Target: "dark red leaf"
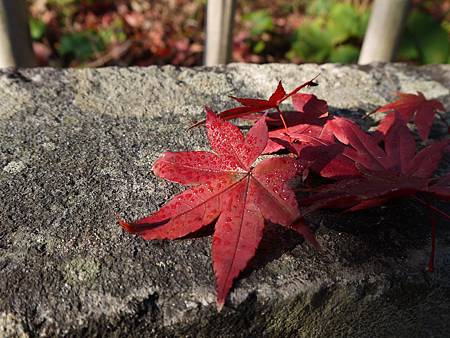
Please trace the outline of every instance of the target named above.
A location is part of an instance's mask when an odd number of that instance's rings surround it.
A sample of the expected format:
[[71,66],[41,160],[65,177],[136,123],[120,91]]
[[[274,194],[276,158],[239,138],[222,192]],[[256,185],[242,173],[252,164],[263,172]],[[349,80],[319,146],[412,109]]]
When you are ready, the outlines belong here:
[[344,118],[335,118],[327,123],[329,129],[339,141],[346,145],[352,146],[346,150],[345,153],[349,158],[362,165],[369,170],[379,171],[384,170],[389,168],[388,158],[386,158],[386,154],[378,145],[378,141],[365,132],[356,124],[354,122]]
[[328,108],[326,101],[319,99],[313,94],[307,94],[299,93],[292,96],[292,102],[295,109],[299,112],[301,112],[310,117],[314,117],[318,118],[327,116]]
[[[267,106],[269,107],[273,107],[274,103],[269,100],[260,99],[248,98],[240,98],[232,96],[229,97],[233,99],[240,103],[244,106],[251,107],[259,107],[259,108]],[[219,114],[222,119],[223,117]]]
[[318,192],[307,198],[301,200],[301,205],[309,205],[304,214],[324,208],[330,208],[347,209],[351,211],[366,209],[385,204],[389,200],[395,198],[411,196],[420,191],[428,191],[429,180],[421,178],[396,175],[391,172],[379,172],[367,173],[361,177],[342,179],[335,183],[320,187]]
[[431,177],[438,167],[443,155],[446,148],[450,142],[450,140],[447,139],[445,140],[438,141],[421,150],[420,152],[416,154],[404,171],[405,175],[410,175],[418,177],[422,177],[426,178]]
[[[399,98],[398,100],[382,107],[377,110],[379,112],[385,112],[396,111],[405,122],[411,121],[413,118],[420,137],[424,140],[427,139],[435,116],[436,111],[445,111],[442,103],[437,100],[427,100],[421,92],[418,92],[417,95],[413,94],[403,93],[398,94]],[[383,124],[382,130],[386,131],[387,124]]]
[[397,117],[398,113],[394,112],[392,112],[388,114],[379,122],[377,129],[378,132],[381,132],[382,136],[380,139],[381,140],[382,138],[388,131],[392,126],[394,123]]
[[269,132],[269,138],[270,138],[264,151],[265,154],[269,154],[277,151],[284,148],[281,144],[276,142],[272,141],[272,139],[282,139],[291,142],[295,140],[300,140],[302,135],[306,134],[309,136],[314,136],[319,137],[322,130],[322,127],[318,125],[306,124],[300,124],[289,127],[287,133],[285,128],[280,128]]
[[274,93],[270,96],[269,101],[273,103],[277,104],[281,103],[283,99],[286,95],[286,93],[283,86],[281,81],[279,81],[278,85]]
[[263,153],[271,153],[282,149],[286,149],[298,156],[299,162],[306,168],[305,173],[310,169],[321,175],[322,177],[331,178],[357,176],[361,175],[355,166],[353,159],[347,155],[348,149],[342,144],[337,144],[333,136],[332,131],[333,127],[330,128],[328,120],[324,127],[317,125],[301,124],[289,128],[287,133],[285,129],[279,129],[269,132],[270,139]]
[[[298,87],[288,94],[287,95],[280,80],[276,89],[272,94],[268,100],[251,98],[240,98],[232,96],[230,97],[243,105],[242,107],[238,107],[227,110],[222,112],[217,115],[225,120],[236,118],[243,118],[249,114],[260,113],[270,109],[274,109],[278,108],[281,103],[291,96],[295,94],[300,90],[306,86],[314,84],[313,80],[312,80],[305,83]],[[193,124],[190,128],[203,124],[206,121],[202,120]]]
[[309,211],[327,207],[347,208],[351,210],[358,210],[384,204],[388,199],[404,196],[411,196],[418,192],[428,192],[440,197],[450,196],[446,178],[434,183],[432,176],[437,167],[450,140],[443,140],[428,146],[415,155],[416,147],[415,141],[410,131],[402,121],[396,119],[385,135],[384,149],[374,141],[378,138],[365,133],[353,122],[340,118],[329,122],[336,137],[345,144],[351,146],[351,150],[345,150],[342,154],[352,159],[362,175],[361,177],[351,178],[341,180],[336,183],[320,188],[318,193],[303,201],[302,204],[311,204]]
[[291,142],[296,140],[301,142],[301,136],[306,135],[314,137],[319,137],[322,132],[322,128],[326,121],[328,107],[325,101],[318,99],[315,95],[309,94],[296,94],[291,97],[296,111],[283,112],[283,118],[286,125],[283,124],[279,113],[271,113],[267,115],[270,120],[268,124],[272,126],[278,126],[278,128],[270,131],[268,144],[264,152],[267,154],[275,152],[284,148],[282,144],[271,139],[282,139]]
[[296,231],[304,237],[306,241],[310,244],[317,250],[322,251],[322,249],[319,243],[310,228],[305,224],[303,219],[301,219],[296,222],[289,227]]
[[283,100],[285,100],[290,97],[294,95],[300,91],[302,89],[306,87],[313,87],[318,85],[319,84],[313,81],[321,74],[318,74],[311,80],[295,88],[295,89],[285,96]]

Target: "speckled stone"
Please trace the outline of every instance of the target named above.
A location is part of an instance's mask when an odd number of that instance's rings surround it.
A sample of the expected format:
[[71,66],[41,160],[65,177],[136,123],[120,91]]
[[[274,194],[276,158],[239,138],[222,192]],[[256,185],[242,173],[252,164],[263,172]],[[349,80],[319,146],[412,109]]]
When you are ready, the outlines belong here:
[[[288,90],[320,73],[318,86],[309,90],[328,101],[332,112],[353,117],[367,127],[374,126],[376,114],[364,119],[364,114],[394,98],[396,91],[422,91],[428,98],[438,98],[450,109],[450,65],[439,65],[418,67],[396,64],[366,66],[269,64],[265,65],[232,64],[226,67],[185,69],[172,67],[80,69],[76,70],[36,69],[0,71],[0,280],[0,337],[108,336],[204,337],[448,337],[450,330],[450,228],[448,222],[441,221],[438,228],[438,248],[435,274],[425,273],[430,247],[430,226],[427,210],[411,201],[396,202],[384,207],[348,215],[326,212],[308,218],[324,249],[323,253],[314,252],[298,235],[274,225],[268,225],[261,246],[249,267],[236,282],[224,311],[216,313],[214,279],[210,258],[211,230],[190,239],[171,241],[145,241],[122,231],[115,221],[114,212],[132,220],[150,213],[167,201],[180,187],[157,178],[150,173],[151,165],[164,151],[207,149],[204,129],[185,130],[190,123],[203,117],[202,108],[206,104],[218,110],[234,106],[228,95],[267,97],[281,78]],[[431,136],[436,137],[446,132],[446,125],[437,122]],[[448,171],[448,157],[441,171]]]

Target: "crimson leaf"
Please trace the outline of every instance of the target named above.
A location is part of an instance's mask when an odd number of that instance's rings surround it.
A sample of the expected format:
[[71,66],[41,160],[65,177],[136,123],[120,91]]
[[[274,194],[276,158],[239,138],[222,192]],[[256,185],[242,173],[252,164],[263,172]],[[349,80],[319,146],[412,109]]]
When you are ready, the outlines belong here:
[[174,182],[190,185],[190,188],[175,196],[159,210],[151,215],[131,223],[120,221],[123,228],[129,232],[138,234],[145,239],[175,239],[196,231],[217,219],[212,246],[212,257],[217,287],[217,307],[221,309],[234,280],[246,266],[255,253],[263,234],[264,219],[296,230],[315,246],[318,246],[311,233],[307,231],[299,213],[295,195],[289,186],[289,180],[297,174],[297,162],[291,157],[280,157],[265,159],[256,166],[252,165],[265,148],[269,134],[263,117],[250,130],[245,138],[237,127],[219,118],[211,111],[207,111],[206,125],[209,141],[214,152],[199,151],[166,153],[154,164],[153,170],[156,175]]
[[[230,109],[219,113],[218,116],[225,120],[228,120],[236,118],[243,118],[256,113],[260,113],[269,109],[277,109],[281,103],[298,92],[305,87],[310,86],[315,86],[318,84],[313,81],[317,76],[315,78],[297,87],[289,93],[286,93],[281,81],[279,81],[277,88],[268,99],[242,98],[232,96],[230,97],[238,102],[243,106]],[[193,124],[190,128],[203,124],[206,121],[202,120]]]
[[363,176],[344,179],[319,189],[320,192],[301,202],[310,205],[309,211],[331,206],[339,208],[350,208],[350,210],[358,210],[380,205],[392,198],[402,196],[411,196],[419,192],[430,193],[440,198],[449,198],[448,178],[443,178],[437,182],[432,176],[437,168],[445,150],[450,141],[448,139],[435,142],[416,153],[416,145],[412,134],[403,122],[397,119],[387,132],[384,142],[384,149],[378,145],[378,138],[365,133],[354,123],[343,118],[338,118],[328,123],[336,138],[343,143],[349,146],[343,153],[354,161]]
[[[421,92],[418,92],[417,95],[405,93],[398,93],[399,99],[394,102],[381,107],[376,111],[381,112],[391,112],[389,111],[397,112],[405,122],[411,121],[413,118],[418,132],[423,141],[427,139],[429,134],[436,111],[445,111],[442,103],[437,100],[427,100]],[[380,125],[379,130],[385,133],[393,122],[394,114],[391,113],[389,118]]]

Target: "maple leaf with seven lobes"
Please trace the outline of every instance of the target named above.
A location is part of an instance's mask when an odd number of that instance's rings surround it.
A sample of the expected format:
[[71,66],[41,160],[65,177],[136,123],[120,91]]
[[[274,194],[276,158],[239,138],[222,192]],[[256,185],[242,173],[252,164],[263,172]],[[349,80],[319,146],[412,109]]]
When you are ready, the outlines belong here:
[[427,100],[421,92],[418,92],[417,95],[405,93],[398,93],[399,99],[396,101],[381,107],[376,111],[381,112],[385,112],[394,111],[386,117],[377,129],[386,134],[386,132],[395,120],[395,113],[399,114],[403,121],[407,122],[411,121],[414,116],[414,121],[419,135],[423,140],[427,139],[433,122],[436,111],[440,111],[444,112],[445,110],[441,102],[437,100]]
[[345,148],[344,155],[354,161],[363,176],[344,179],[332,184],[320,188],[320,192],[306,199],[302,200],[302,204],[311,204],[307,212],[325,207],[344,208],[352,211],[364,209],[384,204],[389,199],[402,196],[413,196],[418,192],[428,193],[442,199],[450,199],[450,188],[447,176],[437,181],[432,177],[437,168],[445,150],[449,143],[449,139],[439,141],[427,146],[416,154],[416,145],[413,135],[403,121],[397,118],[385,136],[384,141],[384,149],[378,145],[378,137],[369,135],[359,128],[355,123],[344,118],[336,118],[328,123],[330,129],[338,140],[349,147]]
[[289,180],[297,174],[296,161],[291,157],[280,157],[265,159],[254,167],[252,165],[265,148],[268,138],[267,128],[263,117],[251,128],[245,138],[237,127],[219,118],[211,111],[207,110],[206,128],[209,141],[213,152],[199,151],[166,153],[153,165],[153,170],[156,175],[171,181],[192,186],[178,195],[153,214],[132,223],[119,221],[127,232],[139,234],[143,239],[175,239],[196,231],[217,219],[212,244],[212,260],[216,278],[217,306],[221,309],[234,280],[246,266],[255,253],[263,234],[264,219],[296,230],[313,244],[318,245],[313,236],[300,217],[295,195],[289,186]]

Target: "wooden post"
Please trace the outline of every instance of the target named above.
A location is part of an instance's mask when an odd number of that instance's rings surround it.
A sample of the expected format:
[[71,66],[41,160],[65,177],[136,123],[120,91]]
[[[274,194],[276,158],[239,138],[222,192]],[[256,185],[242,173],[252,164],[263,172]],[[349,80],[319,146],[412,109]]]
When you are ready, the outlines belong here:
[[232,43],[232,38],[234,23],[234,19],[236,0],[208,0],[207,4],[206,33],[206,42],[205,65],[209,66],[228,63],[231,59]]
[[36,66],[36,61],[32,47],[28,24],[27,6],[24,0],[0,0],[0,67],[29,67]]
[[403,29],[410,5],[410,0],[375,0],[372,9],[372,13],[369,22],[368,28],[366,32],[358,63],[361,64],[367,64],[373,62],[388,62],[393,61],[398,43]]

